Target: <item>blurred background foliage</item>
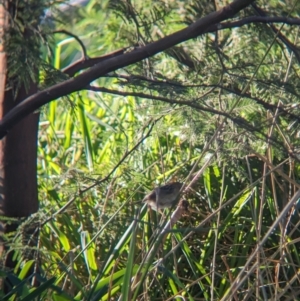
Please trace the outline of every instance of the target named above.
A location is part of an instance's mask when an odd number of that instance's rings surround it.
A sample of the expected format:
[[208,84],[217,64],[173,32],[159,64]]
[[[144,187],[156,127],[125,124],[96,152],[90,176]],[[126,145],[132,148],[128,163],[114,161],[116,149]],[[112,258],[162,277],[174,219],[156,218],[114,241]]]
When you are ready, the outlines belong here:
[[[257,23],[205,34],[181,44],[146,60],[108,74],[92,83],[93,88],[78,92],[51,103],[42,109],[38,150],[38,167],[40,210],[29,222],[41,221],[40,241],[35,262],[40,262],[39,280],[43,285],[36,289],[19,274],[15,281],[18,289],[8,297],[36,298],[40,300],[173,300],[181,296],[189,300],[225,300],[232,282],[253,265],[257,264],[233,296],[234,300],[279,300],[284,294],[289,301],[299,295],[298,213],[288,214],[270,234],[268,230],[298,189],[299,107],[299,62],[296,54],[268,24]],[[228,1],[193,1],[166,0],[158,1],[118,0],[102,1],[90,0],[86,6],[69,11],[54,10],[56,30],[63,29],[76,35],[83,43],[89,57],[98,57],[121,48],[142,46],[183,28],[200,18],[224,6]],[[155,186],[177,180],[190,182],[195,179],[185,197],[189,202],[189,211],[177,223],[161,245],[157,244],[161,230],[169,218],[169,210],[162,214],[151,212],[138,201]],[[82,57],[82,48],[75,38],[64,33],[56,33],[43,48],[43,60],[49,63],[48,69],[61,70]],[[269,15],[298,17],[300,3],[296,1],[261,1],[255,3]],[[299,48],[298,33],[299,27],[277,24],[276,28],[292,44]],[[20,249],[20,263],[23,273],[35,261],[26,261],[19,231],[11,245]],[[62,80],[62,75],[55,70],[54,74],[42,74],[41,87]],[[255,7],[250,6],[238,14],[237,19],[258,14]],[[250,263],[246,261],[266,234],[268,239]],[[199,178],[193,178],[203,165],[207,166]]]

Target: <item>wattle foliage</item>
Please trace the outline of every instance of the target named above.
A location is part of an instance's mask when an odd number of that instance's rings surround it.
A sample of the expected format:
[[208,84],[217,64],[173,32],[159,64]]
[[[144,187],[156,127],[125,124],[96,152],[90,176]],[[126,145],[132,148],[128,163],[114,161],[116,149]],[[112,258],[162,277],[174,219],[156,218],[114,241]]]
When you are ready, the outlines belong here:
[[[43,110],[40,124],[38,172],[39,176],[40,212],[31,220],[41,222],[41,236],[36,258],[41,264],[40,279],[44,286],[39,292],[40,299],[77,300],[170,300],[178,294],[192,300],[229,300],[230,296],[236,300],[249,299],[279,300],[282,295],[297,298],[293,292],[299,286],[297,278],[300,261],[298,253],[298,212],[291,209],[283,216],[279,215],[292,201],[294,205],[299,197],[292,198],[298,190],[299,106],[299,80],[298,25],[250,23],[239,27],[227,28],[219,26],[220,31],[213,31],[208,28],[208,32],[148,59],[106,75],[94,82],[92,87],[51,103]],[[68,22],[55,24],[80,37],[90,57],[101,56],[121,48],[142,46],[181,29],[223,6],[211,1],[112,1],[90,1],[88,5],[73,12]],[[176,180],[194,182],[184,196],[189,202],[189,211],[183,215],[165,237],[162,230],[170,218],[169,210],[160,215],[146,210],[139,201],[154,186]],[[52,55],[44,49],[44,61],[51,62],[47,68],[61,70],[81,57],[83,49],[74,37],[62,33],[53,35]],[[286,16],[299,19],[300,4],[275,1],[258,1],[240,12],[232,22],[251,16]],[[41,86],[48,84],[49,77],[41,71]],[[49,82],[64,80],[59,70]],[[26,292],[23,296],[30,296],[29,287],[19,283],[21,278],[16,281]],[[15,241],[15,248],[21,245],[21,230]],[[29,265],[20,250],[20,264]]]

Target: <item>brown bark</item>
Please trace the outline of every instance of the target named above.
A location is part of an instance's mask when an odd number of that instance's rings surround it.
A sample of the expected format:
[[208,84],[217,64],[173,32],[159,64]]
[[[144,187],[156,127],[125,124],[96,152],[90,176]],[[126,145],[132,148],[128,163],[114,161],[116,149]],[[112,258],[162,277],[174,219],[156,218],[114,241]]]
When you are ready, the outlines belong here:
[[[0,141],[0,214],[9,217],[25,217],[37,211],[38,207],[37,196],[36,162],[37,152],[37,135],[39,114],[33,113],[25,118],[15,127],[11,130],[5,138]],[[25,97],[35,93],[37,89],[36,85],[32,84],[31,90],[27,94],[24,88],[19,91],[17,98],[14,100],[11,91],[7,91],[3,100],[0,104],[0,119]]]
[[[0,230],[6,234],[17,230],[19,224],[18,219],[22,217],[27,217],[38,210],[37,181],[36,173],[37,171],[37,138],[39,114],[35,113],[31,113],[9,132],[5,138],[0,141],[0,216],[12,218],[17,218],[13,221],[3,222]],[[7,85],[8,79],[7,73],[8,69],[7,64],[7,56],[10,55],[5,53],[8,38],[9,24],[9,9],[7,1],[0,3],[0,120],[10,111],[27,97],[37,92],[37,84],[32,82],[27,90],[22,85],[19,89]],[[13,260],[14,251],[9,251],[4,241],[0,241],[0,254],[6,252],[6,259],[4,265],[7,269],[14,268],[16,263]],[[36,230],[31,227],[26,229],[25,238],[32,233],[38,234]],[[9,283],[5,283],[5,291],[7,292],[10,288]],[[31,236],[31,245],[35,243]],[[24,30],[24,37],[28,32]]]
[[[29,216],[33,213],[37,212],[38,208],[37,179],[36,173],[37,171],[37,140],[39,113],[31,113],[9,132],[5,138],[0,141],[0,215],[5,217],[16,218],[16,221],[10,221],[2,225],[4,234],[7,234],[16,231],[20,225],[19,218]],[[0,104],[0,111],[1,117],[19,103],[25,97],[34,94],[37,90],[37,85],[33,83],[27,94],[24,88],[20,89],[16,99],[13,98],[13,94],[10,90],[5,92],[3,100]],[[36,247],[38,232],[37,224],[27,228],[23,234],[23,244],[28,247]],[[0,252],[6,252],[4,266],[9,270],[13,270],[17,263],[14,259],[14,251],[9,249],[3,241]],[[9,292],[12,288],[7,277],[4,283],[4,289],[5,293]],[[26,257],[33,258],[34,252],[27,252]],[[34,271],[29,270],[28,276]],[[36,284],[36,278],[32,284]]]
[[7,1],[2,1],[0,4],[0,100],[1,102],[4,97],[5,86],[6,78],[6,71],[7,67],[6,60],[6,56],[4,44],[4,36],[8,26],[7,4]]

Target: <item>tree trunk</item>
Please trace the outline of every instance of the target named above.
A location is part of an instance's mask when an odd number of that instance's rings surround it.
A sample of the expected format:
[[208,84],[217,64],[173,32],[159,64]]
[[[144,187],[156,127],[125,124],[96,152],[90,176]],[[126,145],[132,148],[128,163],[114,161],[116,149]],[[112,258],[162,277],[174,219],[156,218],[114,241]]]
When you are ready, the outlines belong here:
[[[37,170],[36,162],[37,158],[37,137],[39,114],[35,113],[30,115],[24,119],[11,130],[0,142],[0,214],[5,217],[16,218],[27,217],[38,211],[37,182],[36,172]],[[16,100],[14,100],[10,91],[6,92],[3,102],[0,105],[0,118],[20,101],[36,91],[34,83],[28,94],[23,87],[19,92]],[[10,221],[4,225],[4,233],[9,233],[15,231],[19,224],[18,221],[14,222]],[[12,251],[6,261],[6,267],[13,268],[15,264],[12,260]]]
[[[39,115],[38,113],[33,113],[17,124],[0,142],[0,215],[4,217],[15,218],[8,221],[3,218],[1,231],[6,234],[16,231],[19,225],[19,218],[27,217],[38,211],[37,180],[37,138]],[[7,1],[2,1],[0,5],[0,119],[25,98],[37,92],[37,83],[31,82],[26,90],[23,84],[18,88],[11,86],[13,81],[8,78],[7,56],[8,58],[10,53],[5,53],[6,40],[9,29],[8,19],[13,18],[9,14],[12,10]],[[6,268],[11,269],[15,267],[16,263],[13,259],[14,251],[7,252],[8,248],[3,239],[0,248],[0,254],[6,252],[6,259],[4,264]],[[37,233],[36,229],[25,229],[25,235],[31,233]],[[28,32],[25,28],[24,33],[24,40]]]

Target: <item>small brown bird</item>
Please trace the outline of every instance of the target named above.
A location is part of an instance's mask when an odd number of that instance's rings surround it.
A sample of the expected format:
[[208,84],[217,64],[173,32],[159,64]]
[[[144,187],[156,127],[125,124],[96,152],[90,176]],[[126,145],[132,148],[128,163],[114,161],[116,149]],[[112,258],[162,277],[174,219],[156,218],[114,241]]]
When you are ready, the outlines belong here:
[[174,182],[169,184],[155,188],[152,192],[151,192],[145,196],[145,198],[141,201],[146,203],[154,210],[172,207],[172,206],[176,204],[178,200],[177,198],[180,190],[183,184],[179,182]]

